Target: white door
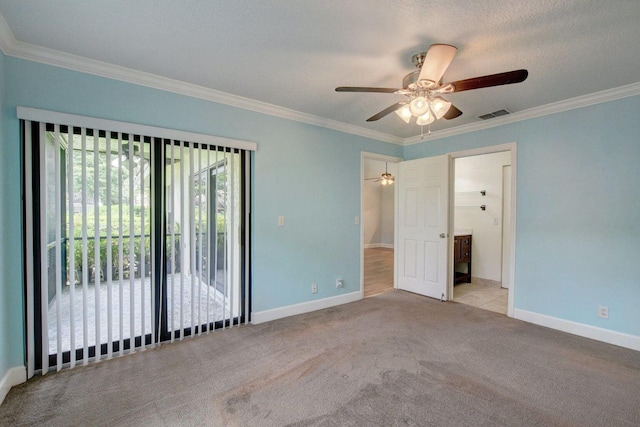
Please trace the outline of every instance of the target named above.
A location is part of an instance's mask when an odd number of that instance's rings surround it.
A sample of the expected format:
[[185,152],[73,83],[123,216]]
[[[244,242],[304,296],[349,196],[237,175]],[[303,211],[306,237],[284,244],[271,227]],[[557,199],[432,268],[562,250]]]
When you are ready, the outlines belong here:
[[404,290],[439,299],[446,299],[448,274],[448,214],[449,156],[440,156],[413,160],[399,163],[398,186],[398,240],[396,262],[396,268],[398,279],[398,288]]

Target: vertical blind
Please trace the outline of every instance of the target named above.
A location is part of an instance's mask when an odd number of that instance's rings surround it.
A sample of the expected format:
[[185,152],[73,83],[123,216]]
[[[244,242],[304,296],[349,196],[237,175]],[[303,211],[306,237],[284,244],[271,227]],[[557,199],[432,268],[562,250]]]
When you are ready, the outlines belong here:
[[28,376],[107,358],[158,344],[233,326],[249,320],[248,241],[248,172],[249,152],[244,149],[176,138],[175,131],[143,127],[150,135],[131,132],[131,125],[94,119],[102,128],[84,126],[92,119],[65,115],[54,115],[60,122],[36,120],[32,117],[43,114],[38,110],[24,109],[22,113],[24,138],[26,251],[25,273],[27,290]]
[[216,327],[234,326],[228,320],[240,317],[243,288],[235,285],[243,274],[240,260],[243,256],[240,241],[242,219],[240,182],[241,158],[240,153],[234,150],[179,141],[175,141],[164,147],[168,165],[165,194],[165,210],[167,214],[166,251],[167,322],[171,340],[184,337],[187,332],[200,334]]

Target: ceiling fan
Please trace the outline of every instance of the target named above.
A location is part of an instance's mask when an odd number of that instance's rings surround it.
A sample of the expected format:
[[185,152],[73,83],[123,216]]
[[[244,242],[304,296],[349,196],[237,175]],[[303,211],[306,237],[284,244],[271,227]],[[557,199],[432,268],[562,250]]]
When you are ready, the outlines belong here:
[[528,75],[528,71],[524,69],[460,80],[444,84],[442,80],[442,76],[452,61],[458,50],[455,46],[444,44],[432,44],[427,52],[422,52],[413,56],[412,61],[418,69],[406,75],[403,80],[403,88],[351,87],[342,86],[336,88],[336,92],[361,92],[388,93],[405,95],[407,99],[395,103],[367,119],[368,122],[376,121],[395,111],[408,124],[414,116],[418,125],[429,125],[435,120],[443,118],[449,120],[461,116],[462,112],[440,95],[488,87],[524,82]]
[[385,172],[381,174],[381,176],[377,178],[365,178],[365,180],[372,180],[375,182],[379,182],[380,180],[382,185],[391,185],[393,184],[395,179],[393,175],[388,172],[387,166],[387,162],[385,162]]

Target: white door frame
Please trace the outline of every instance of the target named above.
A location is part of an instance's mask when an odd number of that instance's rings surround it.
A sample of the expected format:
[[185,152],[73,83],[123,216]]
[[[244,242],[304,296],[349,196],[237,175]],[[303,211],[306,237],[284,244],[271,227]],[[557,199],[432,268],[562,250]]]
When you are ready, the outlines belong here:
[[[384,161],[392,163],[397,163],[403,161],[404,159],[400,157],[389,156],[375,153],[362,151],[361,154],[361,169],[360,178],[361,188],[360,193],[361,197],[360,204],[360,217],[356,220],[360,222],[360,287],[361,299],[364,299],[364,223],[363,219],[364,205],[364,195],[365,191],[364,186],[365,181],[364,170],[364,165],[365,159],[371,160]],[[394,212],[397,204],[397,194],[394,183]],[[397,232],[396,227],[397,222],[394,214],[394,240]],[[394,288],[397,287],[396,273],[394,267]]]
[[[455,178],[455,159],[465,157],[509,151],[511,154],[511,198],[510,211],[511,215],[510,232],[510,253],[508,257],[510,263],[508,299],[507,314],[510,318],[514,316],[514,306],[516,287],[515,278],[516,222],[517,217],[516,214],[517,150],[517,144],[515,142],[505,144],[490,146],[450,153],[450,173],[449,177],[450,181],[449,204],[449,235],[453,237],[454,217],[455,212],[454,208],[455,194],[454,190]],[[454,277],[452,274],[449,279],[448,288],[448,299],[453,300]],[[453,245],[449,246],[449,257],[450,265],[453,265]]]
[[[502,249],[501,260],[502,264],[501,269],[501,287],[508,289],[511,289],[510,281],[510,275],[509,271],[511,266],[509,258],[510,254],[511,240],[510,226],[511,222],[510,217],[510,208],[512,192],[511,189],[511,174],[512,172],[511,165],[503,165],[502,168],[502,223]],[[504,251],[506,247],[509,251]],[[505,205],[505,196],[507,201]]]

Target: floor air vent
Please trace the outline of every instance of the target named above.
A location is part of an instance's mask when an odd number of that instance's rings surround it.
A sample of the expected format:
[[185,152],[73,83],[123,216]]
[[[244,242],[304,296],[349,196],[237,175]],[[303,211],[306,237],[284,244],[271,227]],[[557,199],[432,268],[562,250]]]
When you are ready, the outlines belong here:
[[506,115],[511,113],[507,110],[505,109],[502,109],[489,113],[477,116],[480,119],[485,120],[497,117]]

